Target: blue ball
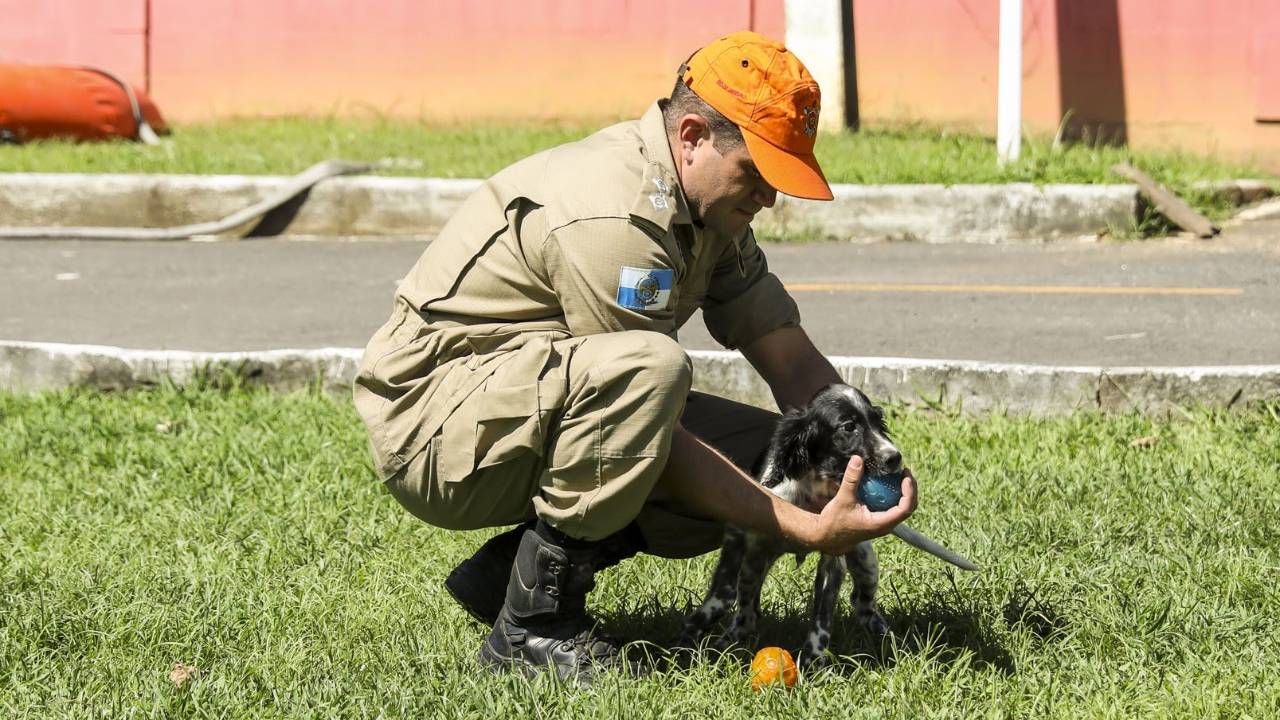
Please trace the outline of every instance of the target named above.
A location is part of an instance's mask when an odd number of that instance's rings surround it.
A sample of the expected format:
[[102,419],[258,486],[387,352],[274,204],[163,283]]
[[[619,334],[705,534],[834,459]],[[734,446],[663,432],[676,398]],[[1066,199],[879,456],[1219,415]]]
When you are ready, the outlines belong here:
[[857,492],[857,499],[871,510],[877,512],[885,511],[896,506],[900,500],[902,495],[901,485],[904,477],[904,473],[897,473],[888,475],[873,477],[864,477],[858,487]]

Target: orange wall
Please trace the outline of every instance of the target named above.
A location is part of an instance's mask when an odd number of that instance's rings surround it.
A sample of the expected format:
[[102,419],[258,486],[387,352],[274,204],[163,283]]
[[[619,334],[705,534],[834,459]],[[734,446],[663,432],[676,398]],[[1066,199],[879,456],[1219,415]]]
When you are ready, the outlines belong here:
[[[1108,138],[1125,137],[1136,146],[1173,145],[1197,152],[1220,152],[1280,169],[1280,125],[1257,121],[1280,108],[1280,2],[1273,0],[1024,0],[1023,113],[1027,126],[1051,134],[1067,110],[1074,109],[1072,129]],[[918,119],[994,132],[997,85],[998,0],[853,0],[860,115],[865,123]]]

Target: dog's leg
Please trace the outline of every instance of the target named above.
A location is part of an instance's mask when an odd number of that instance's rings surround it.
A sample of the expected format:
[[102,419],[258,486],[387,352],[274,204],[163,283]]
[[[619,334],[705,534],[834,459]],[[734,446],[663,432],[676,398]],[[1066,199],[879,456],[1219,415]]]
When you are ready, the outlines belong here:
[[737,591],[738,607],[731,625],[724,638],[722,645],[726,647],[733,644],[744,644],[747,639],[755,633],[759,614],[760,596],[764,580],[770,568],[778,556],[776,552],[758,543],[748,542],[739,578]]
[[730,526],[726,531],[725,538],[707,596],[697,609],[687,617],[677,643],[681,646],[693,647],[703,638],[713,625],[733,606],[737,599],[738,581],[746,547],[745,533]]
[[875,639],[879,640],[889,633],[889,627],[876,602],[876,596],[878,585],[878,559],[870,541],[861,543],[846,556],[847,566],[853,580],[853,587],[851,601],[857,623]]
[[821,555],[814,585],[812,613],[813,627],[801,652],[800,660],[802,664],[814,668],[823,667],[829,664],[830,631],[839,599],[839,590],[846,573],[846,563],[843,556]]

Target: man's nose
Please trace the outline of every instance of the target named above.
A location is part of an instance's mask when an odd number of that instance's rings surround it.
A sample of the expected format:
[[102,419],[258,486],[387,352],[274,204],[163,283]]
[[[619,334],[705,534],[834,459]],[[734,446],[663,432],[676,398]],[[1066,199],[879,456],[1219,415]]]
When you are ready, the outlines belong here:
[[763,207],[770,208],[776,203],[777,195],[777,190],[762,181],[757,188],[753,198],[754,201]]

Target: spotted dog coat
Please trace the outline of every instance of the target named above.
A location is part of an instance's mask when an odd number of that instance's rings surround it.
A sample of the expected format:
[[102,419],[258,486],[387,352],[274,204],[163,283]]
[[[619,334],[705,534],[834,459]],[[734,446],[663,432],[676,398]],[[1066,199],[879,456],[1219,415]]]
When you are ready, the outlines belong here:
[[[885,429],[882,411],[855,387],[837,384],[823,388],[805,408],[789,412],[779,420],[757,480],[777,496],[796,505],[817,512],[836,495],[850,457],[857,455],[864,459],[864,475],[875,476],[898,472],[902,467],[902,456]],[[685,621],[681,642],[691,645],[697,644],[736,602],[737,612],[718,645],[741,644],[755,632],[764,577],[778,557],[797,550],[778,538],[729,526],[706,600]],[[879,563],[871,543],[866,540],[845,556],[821,555],[815,580],[812,611],[813,626],[800,653],[801,663],[824,665],[828,660],[830,630],[838,600],[839,590],[847,572],[853,576],[852,604],[858,624],[876,639],[888,634],[889,627],[876,602]]]

